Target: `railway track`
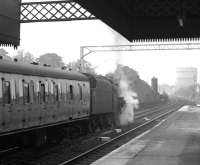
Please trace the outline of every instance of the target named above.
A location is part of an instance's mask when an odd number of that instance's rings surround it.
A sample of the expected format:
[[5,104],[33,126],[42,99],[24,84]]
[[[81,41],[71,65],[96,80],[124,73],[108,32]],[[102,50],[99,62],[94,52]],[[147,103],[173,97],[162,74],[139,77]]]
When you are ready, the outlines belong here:
[[[9,157],[2,162],[0,160],[0,164],[6,165],[7,164],[11,165],[12,164],[51,164],[56,164],[59,162],[63,161],[61,164],[74,164],[73,161],[78,161],[76,160],[81,159],[88,154],[93,151],[98,150],[98,147],[102,147],[110,143],[116,139],[116,141],[120,136],[122,139],[123,135],[122,134],[118,137],[114,137],[109,143],[101,144],[98,143],[94,145],[96,146],[91,146],[89,150],[87,152],[81,151],[82,154],[79,152],[74,151],[74,152],[73,156],[66,157],[66,159],[60,158],[62,154],[64,154],[63,150],[66,150],[66,145],[60,146],[59,146],[55,148],[46,149],[42,151],[29,150],[25,151],[21,151],[12,157]],[[169,103],[164,106],[160,107],[161,106],[155,106],[157,107],[147,109],[141,112],[136,113],[136,120],[142,119],[143,117],[158,116],[158,114],[165,112],[171,107],[175,107],[173,111],[178,108],[176,107],[180,105],[181,104],[178,105],[173,103]],[[44,159],[48,159],[48,162],[43,160],[37,161],[43,157],[44,157]],[[135,124],[135,125],[138,130],[140,126],[136,126],[141,124],[142,123],[139,123]],[[152,119],[144,123],[153,123]],[[129,131],[127,130],[131,128],[129,128],[123,130],[127,132],[128,133]],[[70,159],[70,161],[64,162],[64,161],[63,160],[67,160],[68,159]],[[166,115],[171,112],[171,111],[164,114],[161,115]],[[46,156],[52,154],[54,156]],[[64,151],[67,152],[72,152],[70,151]],[[73,159],[69,158],[73,157]],[[127,133],[122,133],[124,134],[126,134]],[[52,159],[52,161],[50,160],[49,159]],[[37,153],[40,152],[42,153]]]
[[16,150],[20,148],[17,146],[13,147],[12,147],[2,150],[0,150],[0,155],[2,155]]
[[[150,108],[148,108],[141,110],[136,111],[135,115],[135,119],[137,119],[152,113],[155,112],[160,111],[161,105],[158,105]],[[9,147],[5,149],[1,150],[0,151],[0,156],[3,154],[5,154],[9,152],[9,153],[13,151],[15,151],[21,147],[15,146],[12,147]],[[170,104],[172,103],[167,103],[166,106],[165,104],[166,108],[172,105]],[[162,107],[164,108],[164,106]]]
[[140,119],[146,117],[150,115],[158,114],[159,112],[163,113],[162,112],[174,106],[176,106],[176,103],[172,102],[170,102],[164,106],[160,107],[161,106],[155,106],[157,107],[150,108],[146,110],[140,111],[135,113],[135,120]]
[[[63,162],[58,165],[84,165],[84,164],[86,165],[91,164],[91,163],[105,155],[123,144],[124,144],[124,142],[119,145],[119,141],[123,138],[123,139],[128,137],[126,136],[129,136],[129,138],[125,140],[128,141],[132,138],[138,135],[139,130],[145,129],[149,128],[149,125],[154,125],[158,123],[162,118],[172,113],[178,109],[176,108],[174,108],[174,109],[164,113],[134,128],[106,142],[91,149],[69,160]],[[143,130],[142,132],[144,132]],[[135,133],[136,132],[138,133]]]

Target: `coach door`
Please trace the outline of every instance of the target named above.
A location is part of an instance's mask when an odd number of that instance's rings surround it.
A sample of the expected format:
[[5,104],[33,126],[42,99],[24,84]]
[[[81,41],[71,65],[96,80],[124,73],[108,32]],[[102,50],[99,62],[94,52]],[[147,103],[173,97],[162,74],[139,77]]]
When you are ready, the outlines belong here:
[[4,122],[3,124],[4,121],[3,116],[3,111],[2,113],[3,109],[3,104],[2,95],[3,97],[2,88],[2,80],[0,76],[0,132],[4,131],[3,130],[3,126]]
[[60,80],[61,88],[61,92],[60,90],[61,94],[60,92],[61,97],[59,98],[61,98],[60,105],[60,120],[64,121],[69,120],[70,116],[68,103],[67,92],[68,88],[67,90],[67,82],[63,80]]
[[45,83],[40,81],[40,91],[39,95],[40,99],[40,120],[41,118],[40,122],[41,120],[40,124],[44,124],[48,123],[48,120],[46,116],[46,114],[47,112],[48,114],[47,109],[46,103],[47,101],[45,89]]
[[30,98],[29,103],[29,125],[30,127],[35,126],[38,124],[38,105],[36,101],[35,85],[33,78],[29,80],[29,100]]
[[71,116],[70,114],[70,116],[72,119],[75,118],[75,103],[74,98],[75,100],[74,95],[74,85],[73,87],[72,82],[69,86],[69,107]]
[[55,113],[54,115],[55,111],[56,107],[55,109],[54,93],[54,84],[53,80],[49,79],[47,80],[48,84],[48,91],[47,100],[48,98],[47,103],[47,111],[49,118],[48,116],[48,121],[51,123],[55,121],[54,119],[55,117]]
[[12,128],[12,112],[13,110],[11,108],[11,85],[10,81],[4,78],[2,78],[2,113],[3,121],[2,123],[4,131],[10,131]]
[[18,129],[22,128],[22,114],[20,111],[19,113],[16,107],[18,106],[17,98],[16,89],[16,80],[18,76],[19,75],[10,75],[8,76],[13,78],[11,79],[10,80],[10,92],[11,102],[10,106],[12,114],[12,129]]
[[29,83],[28,81],[23,79],[22,82],[23,99],[23,113],[24,111],[23,118],[23,124],[25,128],[29,127],[29,125],[31,118],[31,114],[30,99],[30,94],[29,87]]

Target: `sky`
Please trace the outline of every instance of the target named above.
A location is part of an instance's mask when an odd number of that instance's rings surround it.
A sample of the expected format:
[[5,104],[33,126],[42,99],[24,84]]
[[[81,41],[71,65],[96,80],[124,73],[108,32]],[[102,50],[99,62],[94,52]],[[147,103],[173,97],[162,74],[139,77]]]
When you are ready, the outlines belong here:
[[[56,53],[62,57],[65,63],[76,60],[80,57],[80,46],[96,46],[105,45],[128,44],[133,44],[128,41],[101,21],[99,20],[85,20],[83,21],[55,22],[39,23],[27,23],[21,24],[21,43],[18,50],[23,49],[30,52],[36,57],[46,53]],[[132,68],[138,72],[141,78],[149,83],[152,77],[157,77],[159,84],[168,84],[172,85],[175,83],[176,73],[176,67],[197,67],[200,71],[200,50],[189,50],[167,51],[161,50],[159,51],[142,51],[120,52],[116,52],[92,53],[88,55],[85,59],[89,61],[96,69],[97,73],[105,75],[106,73],[114,71],[116,67],[116,62],[120,62],[121,64],[126,65]],[[12,48],[5,48],[11,56],[15,55],[17,51]]]

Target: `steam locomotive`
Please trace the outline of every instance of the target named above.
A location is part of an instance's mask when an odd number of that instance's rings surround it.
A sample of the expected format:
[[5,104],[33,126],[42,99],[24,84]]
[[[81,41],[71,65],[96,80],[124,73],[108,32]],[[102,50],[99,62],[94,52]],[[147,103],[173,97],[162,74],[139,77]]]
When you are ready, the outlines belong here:
[[79,132],[93,132],[98,128],[102,129],[105,127],[109,127],[115,124],[117,114],[119,107],[117,88],[113,82],[105,77],[88,74],[74,72],[58,69],[54,69],[47,66],[40,66],[32,64],[26,64],[18,62],[12,62],[4,60],[0,60],[0,141],[19,141],[23,143],[33,144],[39,146],[46,144],[49,139],[54,139],[58,140],[67,134],[71,136]]

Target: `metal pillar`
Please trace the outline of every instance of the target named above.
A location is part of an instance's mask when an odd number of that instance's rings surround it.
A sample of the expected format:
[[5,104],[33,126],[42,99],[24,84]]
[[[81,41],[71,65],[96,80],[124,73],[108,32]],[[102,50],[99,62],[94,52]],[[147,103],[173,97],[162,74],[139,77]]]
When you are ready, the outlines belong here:
[[83,70],[84,65],[83,67],[84,63],[83,65],[84,61],[83,63],[84,54],[84,50],[83,49],[85,48],[81,47],[80,48],[80,64],[79,68],[80,66],[79,71],[82,72],[83,72],[84,68]]
[[[94,51],[91,51],[91,50],[86,47],[88,46],[81,46],[80,49],[80,66],[79,70],[80,72],[84,72],[85,70],[85,63],[84,58],[88,55]],[[89,51],[85,53],[85,49],[86,49],[88,50]]]

